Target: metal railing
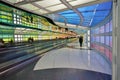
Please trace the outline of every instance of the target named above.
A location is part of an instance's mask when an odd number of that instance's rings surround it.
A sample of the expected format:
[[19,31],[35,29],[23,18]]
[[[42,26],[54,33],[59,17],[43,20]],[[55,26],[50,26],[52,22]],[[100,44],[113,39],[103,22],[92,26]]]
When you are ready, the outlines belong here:
[[37,60],[43,55],[44,55],[44,53],[48,51],[56,48],[60,46],[66,45],[69,42],[73,41],[75,39],[61,39],[59,40],[49,40],[45,42],[44,41],[40,43],[41,42],[35,42],[28,44],[20,46],[21,47],[17,46],[8,48],[5,49],[5,48],[0,51],[0,76],[1,78],[5,78],[5,76],[9,76],[7,75],[11,74],[17,70],[22,69],[24,66],[36,61]]

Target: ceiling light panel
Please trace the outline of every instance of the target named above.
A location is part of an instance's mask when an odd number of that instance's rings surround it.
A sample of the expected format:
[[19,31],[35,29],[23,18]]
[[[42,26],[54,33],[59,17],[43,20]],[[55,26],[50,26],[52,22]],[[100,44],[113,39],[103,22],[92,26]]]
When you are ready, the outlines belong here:
[[35,3],[41,6],[46,8],[47,7],[48,7],[61,4],[62,3],[58,0],[51,0],[53,1],[49,0],[43,0]]
[[20,7],[30,10],[35,10],[40,8],[34,6],[31,4],[24,4],[26,5],[21,5]]
[[15,3],[23,1],[24,0],[6,0],[12,3]]
[[95,0],[74,0],[76,1],[73,0],[69,2],[72,6],[74,6],[82,4],[88,3],[92,1],[97,1]]
[[68,7],[64,6],[66,5],[61,4],[59,5],[46,8],[47,9],[51,11],[55,11],[60,10]]
[[[68,1],[74,1],[72,0],[65,0]],[[76,1],[77,0],[75,0],[75,1]]]
[[36,12],[34,13],[40,14],[44,14],[49,13],[47,11],[40,9],[33,12]]

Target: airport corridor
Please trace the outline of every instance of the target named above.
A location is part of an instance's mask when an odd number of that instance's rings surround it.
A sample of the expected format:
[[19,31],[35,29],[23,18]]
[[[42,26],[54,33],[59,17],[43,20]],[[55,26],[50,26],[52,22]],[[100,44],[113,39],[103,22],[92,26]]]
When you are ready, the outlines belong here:
[[17,74],[14,76],[17,76],[11,79],[20,80],[111,80],[111,73],[112,75],[111,69],[112,71],[110,63],[100,54],[92,50],[86,49],[84,45],[81,49],[79,46],[78,40],[75,41],[71,43],[70,43],[69,43],[65,46],[64,47],[55,49],[48,52],[43,55],[34,65],[30,66],[25,70],[21,71]]

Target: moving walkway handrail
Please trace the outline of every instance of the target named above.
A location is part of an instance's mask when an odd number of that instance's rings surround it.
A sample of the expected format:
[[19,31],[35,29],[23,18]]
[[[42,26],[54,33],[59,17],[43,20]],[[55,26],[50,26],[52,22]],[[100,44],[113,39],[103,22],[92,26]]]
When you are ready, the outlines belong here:
[[[0,77],[7,75],[7,73],[9,73],[14,72],[14,68],[15,70],[21,68],[23,65],[21,64],[27,65],[27,63],[31,63],[32,61],[37,60],[41,57],[41,55],[50,50],[59,46],[64,45],[65,45],[66,41],[64,39],[63,43],[62,41],[57,43],[55,43],[55,46],[53,42],[51,45],[51,46],[50,45],[46,45],[44,48],[44,49],[41,50],[41,53],[37,54],[34,53],[20,57],[19,58],[17,62],[15,58],[13,61],[13,63],[9,64],[10,65],[5,65],[0,67]],[[46,48],[48,46],[49,46],[51,47]],[[35,47],[36,47],[36,46],[35,45]],[[37,49],[37,51],[38,51],[38,50]],[[29,57],[26,57],[27,56]],[[24,57],[24,58],[23,59],[23,57]],[[14,61],[15,61],[16,62],[14,62]],[[19,67],[18,68],[18,66],[19,66]],[[15,69],[15,68],[16,68],[17,69]]]
[[[44,45],[44,44],[41,44],[39,45],[38,43],[37,46],[35,45],[35,46],[31,46],[24,49],[23,48],[18,49],[19,50],[18,52],[14,52],[14,55],[16,53],[18,54],[18,53],[21,53],[24,50],[28,52],[29,52],[29,54],[39,50],[44,49],[44,48],[51,47],[51,46],[54,46],[53,42],[52,44],[50,44],[48,43],[49,45]],[[11,54],[13,54],[12,52]],[[40,45],[42,45],[40,46]],[[46,44],[46,43],[45,43]],[[42,46],[42,47],[41,46]],[[37,49],[36,49],[37,48]],[[14,50],[13,50],[14,51]],[[22,50],[22,51],[21,50]],[[29,50],[30,50],[30,51]],[[20,56],[21,57],[21,56]],[[18,58],[18,57],[17,58]]]
[[[0,49],[1,50],[0,52],[0,55],[1,53],[9,52],[9,51],[14,51],[18,49],[18,50],[23,48],[24,49],[25,47],[33,46],[36,42],[34,42],[31,44],[30,43],[26,43],[26,45],[23,45],[19,47],[19,46],[16,47],[16,46],[15,47],[12,47],[13,50],[10,49],[9,48],[2,48],[3,50]],[[51,41],[45,42],[45,41],[41,41],[45,43],[36,43],[40,45],[41,44],[42,45],[42,44],[45,44],[51,42]],[[8,49],[7,51],[6,49]],[[5,49],[6,51],[4,51]],[[11,48],[11,47],[10,48]]]
[[[52,45],[53,45],[53,43],[51,44],[49,44],[50,42],[45,42],[47,43],[37,44],[30,44],[32,45],[25,47],[27,46],[20,48],[18,48],[14,50],[9,50],[1,52],[1,54],[0,55],[4,55],[7,54],[7,55],[11,54],[12,55],[22,53],[24,51],[28,51],[26,52],[33,53],[35,51],[40,50],[46,47],[48,47]],[[50,45],[44,45],[47,44],[48,44]],[[9,54],[6,53],[8,53],[9,51]],[[41,48],[41,46],[42,46],[42,47]],[[4,56],[1,56],[2,57]]]
[[[8,52],[11,53],[9,52],[14,52],[15,51],[16,53],[18,49],[18,51],[23,50],[24,50],[34,47],[34,46],[39,47],[40,45],[44,45],[48,43],[50,45],[49,43],[51,43],[51,41],[54,45],[56,42],[53,43],[51,40],[50,42],[40,43],[37,43],[38,46],[35,45],[37,44],[30,44],[24,45],[21,47],[17,46],[19,47],[12,47],[12,49],[6,48],[3,49],[3,51],[0,51],[0,55],[4,54]],[[62,43],[59,41],[57,41],[57,43]],[[5,50],[5,51],[4,52],[4,50]]]

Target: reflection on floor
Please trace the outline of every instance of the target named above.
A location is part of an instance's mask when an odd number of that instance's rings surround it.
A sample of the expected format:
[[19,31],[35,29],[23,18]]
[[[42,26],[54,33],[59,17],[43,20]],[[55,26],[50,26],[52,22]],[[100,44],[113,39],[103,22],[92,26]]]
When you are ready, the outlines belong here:
[[17,79],[10,79],[13,80],[111,80],[111,66],[104,57],[97,53],[92,50],[88,50],[87,47],[85,47],[82,49],[80,49],[78,41],[73,43],[67,44],[67,47],[65,47],[58,49],[53,50],[46,53],[31,69],[27,69],[23,71],[22,71],[18,74],[17,75]]
[[97,53],[91,50],[80,50],[79,43],[76,42],[68,44],[68,46],[73,46],[72,48],[70,47],[66,47],[59,49],[51,51],[45,54],[37,63],[34,69],[35,70],[49,69],[52,68],[71,68],[80,69],[93,71],[109,74],[111,74],[111,68],[110,64],[106,61],[106,59]]
[[79,42],[78,44],[79,40],[78,40],[73,43],[71,43],[67,44],[68,49],[69,48],[80,49],[88,49],[86,43],[83,43],[81,48]]

